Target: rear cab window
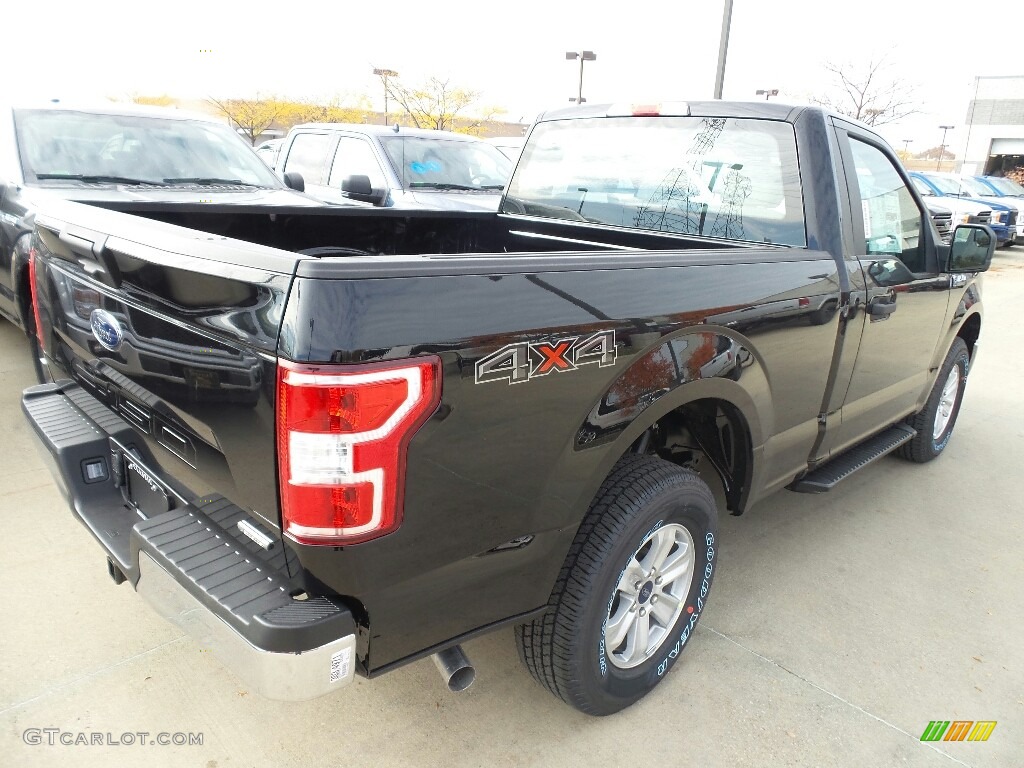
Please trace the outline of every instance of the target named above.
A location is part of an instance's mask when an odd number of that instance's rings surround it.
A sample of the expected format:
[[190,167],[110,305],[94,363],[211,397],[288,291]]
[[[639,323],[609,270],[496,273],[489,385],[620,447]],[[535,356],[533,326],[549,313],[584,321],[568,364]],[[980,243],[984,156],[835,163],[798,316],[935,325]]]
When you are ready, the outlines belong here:
[[529,138],[502,205],[502,212],[596,223],[638,229],[752,242],[806,246],[807,239],[794,127],[784,122],[753,119],[681,117],[596,117],[539,123]]

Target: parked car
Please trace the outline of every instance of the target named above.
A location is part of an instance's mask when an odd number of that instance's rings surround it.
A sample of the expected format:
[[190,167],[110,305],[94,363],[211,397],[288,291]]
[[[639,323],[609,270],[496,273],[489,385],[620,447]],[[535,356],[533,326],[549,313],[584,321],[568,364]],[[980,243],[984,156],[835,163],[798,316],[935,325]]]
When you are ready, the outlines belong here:
[[525,137],[495,137],[486,140],[496,147],[511,160],[514,161],[518,159],[525,141]]
[[[35,217],[33,286],[48,383],[24,391],[22,408],[73,514],[89,527],[114,583],[126,582],[216,652],[257,693],[283,699],[310,699],[432,655],[450,689],[466,688],[474,673],[459,644],[484,632],[513,627],[521,659],[540,685],[586,714],[606,715],[635,703],[667,676],[693,638],[719,569],[752,566],[724,558],[719,503],[737,516],[777,490],[822,493],[888,452],[922,464],[942,455],[951,438],[983,324],[982,280],[996,243],[988,225],[960,224],[943,246],[894,151],[871,129],[820,108],[718,101],[632,108],[590,104],[541,116],[533,127],[497,212],[469,211],[221,209],[197,220],[191,209],[106,211],[72,202],[51,202]],[[54,555],[54,537],[20,525],[11,544],[42,560]],[[157,375],[144,360],[191,367],[189,377]],[[64,299],[78,291],[95,292],[80,311]],[[245,370],[232,393],[214,384]],[[147,342],[146,359],[131,353],[140,333]],[[89,334],[68,331],[89,314]],[[129,244],[130,261],[105,247]]]
[[49,102],[0,108],[0,314],[24,330],[32,343],[35,339],[29,296],[29,241],[34,213],[43,202],[57,198],[110,206],[127,203],[229,205],[323,206],[319,201],[287,188],[230,127],[206,115],[194,115],[174,109],[113,104],[81,105]]
[[1020,198],[1024,198],[1024,187],[1020,184],[1012,179],[1006,177],[986,176],[974,177],[986,184],[997,195],[1002,197],[1006,196]]
[[[1000,246],[1013,244],[1019,236],[1024,236],[1024,202],[1017,199],[993,194],[990,188],[985,184],[971,176],[960,176],[951,173],[925,172],[921,174],[933,185],[943,189],[945,196],[953,195],[989,206],[993,212],[993,228],[1000,242]],[[1001,226],[1006,226],[1006,234],[999,230]]]
[[447,210],[496,210],[512,164],[499,150],[482,139],[452,132],[357,124],[311,123],[296,126],[289,131],[280,150],[276,167],[281,174],[301,174],[306,192],[326,202],[358,200],[382,207]]
[[1024,244],[1024,187],[1015,181],[1005,177],[977,176],[972,178],[990,191],[994,197],[999,203],[1016,207],[1016,244]]
[[[974,199],[959,194],[960,186],[945,178],[919,172],[910,172],[909,175],[917,191],[926,199],[931,196],[938,198],[942,205],[953,210],[955,223],[974,223],[990,225],[997,238],[997,245],[1001,247],[1011,242],[1011,231],[1008,222],[1014,212],[1007,206]],[[1016,223],[1012,234],[1016,236]]]
[[935,197],[929,195],[924,197],[923,201],[928,209],[939,236],[939,240],[944,244],[949,244],[951,240],[953,227],[953,214],[951,208],[942,205],[937,202]]
[[255,147],[254,150],[259,157],[272,169],[275,167],[280,149],[283,143],[283,139],[270,139]]

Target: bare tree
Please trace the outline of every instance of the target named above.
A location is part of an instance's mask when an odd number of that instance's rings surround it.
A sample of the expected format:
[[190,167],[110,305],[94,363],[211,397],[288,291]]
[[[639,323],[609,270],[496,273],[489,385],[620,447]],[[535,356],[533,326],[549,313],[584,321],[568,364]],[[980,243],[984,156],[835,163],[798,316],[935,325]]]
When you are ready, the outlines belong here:
[[884,56],[878,60],[872,59],[864,65],[826,63],[825,67],[833,76],[834,90],[827,95],[811,99],[816,103],[872,126],[895,122],[919,111],[912,97],[912,87],[903,81],[888,75]]
[[441,130],[455,130],[457,116],[476,101],[480,96],[479,92],[466,89],[451,87],[450,81],[432,77],[418,87],[408,87],[396,78],[380,76],[389,97],[396,101],[416,127]]
[[291,107],[290,103],[275,98],[257,99],[253,100],[243,99],[236,99],[218,100],[211,97],[209,101],[230,120],[253,145],[260,135],[288,113]]

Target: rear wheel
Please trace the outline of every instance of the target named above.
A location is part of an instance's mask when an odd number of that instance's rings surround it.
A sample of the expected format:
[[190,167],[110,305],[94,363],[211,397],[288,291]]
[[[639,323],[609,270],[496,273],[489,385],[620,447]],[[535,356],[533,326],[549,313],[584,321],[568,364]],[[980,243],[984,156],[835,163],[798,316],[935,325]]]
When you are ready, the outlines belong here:
[[602,486],[583,521],[561,571],[544,616],[515,630],[520,657],[535,678],[555,695],[587,714],[600,715],[612,714],[637,701],[656,686],[676,662],[706,606],[715,566],[717,529],[717,510],[712,492],[694,472],[653,457],[631,455],[619,461]]
[[899,452],[906,459],[919,463],[930,461],[939,455],[945,448],[951,436],[960,409],[970,364],[970,355],[966,344],[959,336],[954,341],[939,370],[935,383],[924,408],[905,421],[918,432],[915,437],[900,447]]

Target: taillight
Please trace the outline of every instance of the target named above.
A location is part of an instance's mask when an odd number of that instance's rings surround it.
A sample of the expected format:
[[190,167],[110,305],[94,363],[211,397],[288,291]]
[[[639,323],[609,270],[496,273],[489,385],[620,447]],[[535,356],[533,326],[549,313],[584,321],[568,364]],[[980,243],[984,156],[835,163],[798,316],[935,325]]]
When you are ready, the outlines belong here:
[[411,438],[436,409],[441,395],[440,359],[434,356],[396,362],[359,365],[307,365],[278,361],[277,426],[279,477],[284,533],[302,544],[339,545],[363,541],[392,532],[401,524],[406,452]]
[[32,306],[36,337],[40,348],[41,353],[44,347],[43,334],[36,283],[36,271],[37,253],[34,247],[29,249],[29,278],[30,298]]

